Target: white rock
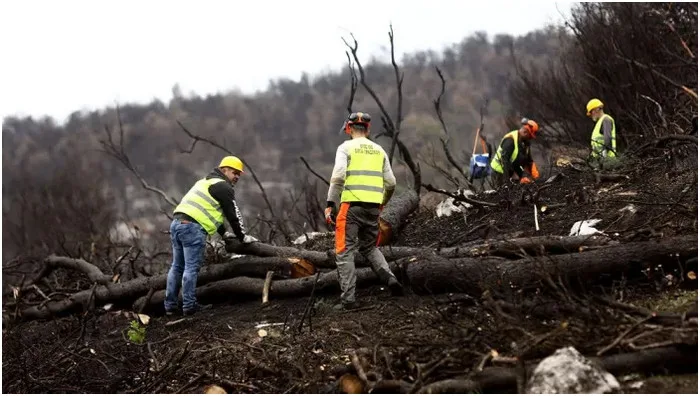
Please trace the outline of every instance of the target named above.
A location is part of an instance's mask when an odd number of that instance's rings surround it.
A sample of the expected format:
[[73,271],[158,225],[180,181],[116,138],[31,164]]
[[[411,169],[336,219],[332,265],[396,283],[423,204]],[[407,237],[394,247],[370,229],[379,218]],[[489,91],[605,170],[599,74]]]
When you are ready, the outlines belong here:
[[[472,205],[468,203],[464,202],[457,202],[456,204],[454,198],[450,197],[443,201],[438,204],[436,208],[436,213],[437,217],[450,216],[455,213],[459,213],[463,212],[467,209],[472,207]],[[476,194],[472,191],[467,189],[458,189],[455,193],[455,195],[460,195],[468,197]]]
[[613,375],[591,362],[572,347],[560,348],[553,354],[540,362],[527,382],[525,393],[564,393],[569,394],[574,393],[599,394],[611,392],[620,388],[620,384]]
[[599,234],[605,234],[593,227],[595,225],[599,223],[602,219],[590,219],[588,220],[577,221],[571,228],[569,236],[576,236],[583,235],[581,236]]

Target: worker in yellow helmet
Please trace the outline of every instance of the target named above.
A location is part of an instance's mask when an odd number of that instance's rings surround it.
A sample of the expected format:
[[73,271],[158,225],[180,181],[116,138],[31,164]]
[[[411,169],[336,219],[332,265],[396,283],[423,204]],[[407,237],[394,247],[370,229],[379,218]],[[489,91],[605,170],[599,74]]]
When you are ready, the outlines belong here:
[[223,238],[226,234],[224,218],[228,220],[234,234],[242,243],[251,243],[257,241],[254,237],[245,234],[241,213],[235,201],[234,187],[243,172],[243,162],[235,156],[227,156],[222,159],[218,167],[212,170],[205,178],[201,179],[188,191],[174,210],[173,220],[170,227],[170,234],[173,251],[173,260],[167,277],[165,301],[164,302],[166,314],[171,315],[177,311],[179,290],[182,286],[183,304],[182,313],[187,316],[209,307],[197,303],[195,292],[199,270],[203,261],[207,235],[211,235],[218,232]]
[[591,138],[591,158],[611,158],[616,157],[616,131],[614,119],[609,115],[605,113],[603,109],[604,105],[601,100],[594,98],[589,101],[586,106],[587,114],[595,123]]
[[[357,112],[349,115],[344,124],[344,131],[353,138],[346,141],[338,147],[329,186],[325,216],[327,224],[335,226],[335,250],[341,290],[341,303],[335,307],[341,309],[352,309],[358,307],[355,297],[356,279],[354,258],[357,251],[367,259],[378,278],[388,285],[393,295],[402,295],[403,288],[394,275],[381,251],[377,248],[379,233],[379,216],[383,207],[393,195],[396,182],[388,156],[382,147],[368,139],[371,118],[368,113]],[[336,217],[336,210],[338,203],[340,207]]]
[[518,182],[522,184],[530,183],[535,179],[539,178],[540,174],[531,154],[530,144],[531,140],[535,138],[540,126],[533,120],[523,118],[519,129],[511,131],[502,138],[495,155],[491,161],[490,165],[491,169],[491,183],[493,188],[497,188],[507,182],[509,178],[512,182]]

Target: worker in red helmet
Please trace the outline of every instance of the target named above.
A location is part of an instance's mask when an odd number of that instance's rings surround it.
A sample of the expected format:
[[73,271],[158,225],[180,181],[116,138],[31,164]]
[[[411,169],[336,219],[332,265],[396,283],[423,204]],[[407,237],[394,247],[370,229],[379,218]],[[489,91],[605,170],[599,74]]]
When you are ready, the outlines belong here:
[[531,140],[535,138],[540,126],[533,120],[523,118],[521,121],[521,127],[508,133],[502,138],[495,156],[490,163],[492,182],[494,188],[501,186],[510,178],[511,181],[524,184],[529,183],[540,176],[536,165],[531,156],[530,144]]
[[[377,247],[379,234],[379,216],[383,207],[387,203],[394,193],[396,182],[388,156],[383,148],[369,139],[371,117],[368,113],[356,112],[349,115],[344,124],[344,132],[352,137],[338,147],[329,186],[325,216],[327,224],[335,226],[335,250],[341,290],[341,303],[336,308],[343,309],[352,309],[359,306],[355,299],[356,279],[354,258],[357,251],[364,256],[379,279],[388,285],[393,295],[402,295],[403,288],[389,267],[385,258]],[[338,204],[339,210],[336,215]]]

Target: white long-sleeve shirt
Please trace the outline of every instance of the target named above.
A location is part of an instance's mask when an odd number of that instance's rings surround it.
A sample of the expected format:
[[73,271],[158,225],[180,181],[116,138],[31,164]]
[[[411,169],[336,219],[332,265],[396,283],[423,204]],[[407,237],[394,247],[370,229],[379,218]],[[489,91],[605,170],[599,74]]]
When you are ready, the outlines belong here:
[[[350,149],[349,151],[350,139],[339,146],[336,152],[335,162],[330,181],[330,186],[328,192],[327,201],[339,204],[346,177],[346,173],[350,158]],[[386,151],[378,144],[373,142],[366,138],[363,137],[355,139],[364,139],[362,143],[371,145],[377,150],[381,151],[384,157],[383,168],[384,190],[384,197],[383,204],[386,204],[393,194],[396,184],[396,179],[394,174]]]

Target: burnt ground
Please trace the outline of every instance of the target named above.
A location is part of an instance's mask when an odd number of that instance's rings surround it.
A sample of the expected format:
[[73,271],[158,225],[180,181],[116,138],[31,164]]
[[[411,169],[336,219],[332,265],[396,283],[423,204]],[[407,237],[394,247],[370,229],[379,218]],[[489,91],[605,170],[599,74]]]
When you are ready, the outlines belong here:
[[[587,219],[602,219],[595,227],[612,237],[622,241],[645,240],[650,236],[667,236],[697,233],[697,163],[683,163],[680,168],[671,166],[664,158],[649,160],[615,171],[614,176],[624,176],[615,181],[597,181],[594,172],[578,171],[572,168],[554,168],[549,174],[557,177],[553,182],[546,184],[539,180],[537,185],[510,185],[494,194],[483,194],[475,197],[480,200],[500,204],[503,209],[473,207],[465,212],[446,217],[437,217],[434,210],[422,210],[411,214],[408,224],[420,224],[420,228],[407,225],[395,244],[402,246],[429,246],[434,247],[451,246],[479,239],[542,235],[568,235],[575,222]],[[533,204],[539,208],[538,221],[540,230],[536,232]]]
[[[126,333],[132,318],[128,312],[91,312],[83,316],[15,324],[7,323],[3,331],[3,392],[22,393],[94,392],[107,393],[199,393],[213,383],[232,393],[339,393],[339,377],[356,372],[351,363],[354,354],[371,382],[383,379],[384,392],[419,390],[424,385],[447,378],[466,378],[478,371],[478,366],[514,368],[512,364],[483,358],[493,350],[501,357],[520,356],[525,362],[534,362],[569,344],[589,357],[609,346],[604,356],[672,343],[697,354],[697,326],[640,323],[648,311],[622,309],[593,298],[593,294],[647,309],[680,313],[697,312],[697,285],[679,271],[671,281],[661,276],[646,276],[635,282],[618,282],[596,290],[542,289],[503,306],[466,294],[391,297],[379,287],[357,290],[362,309],[340,313],[332,307],[338,301],[335,295],[316,296],[309,326],[308,317],[299,331],[299,324],[309,297],[274,301],[264,306],[258,301],[230,301],[175,324],[178,318],[152,317],[146,327],[143,344],[130,340]],[[394,245],[434,247],[456,245],[487,237],[543,235],[567,235],[573,223],[590,217],[603,219],[596,227],[622,242],[697,233],[697,167],[679,167],[664,157],[623,169],[629,180],[597,182],[593,174],[565,168],[551,186],[513,186],[497,193],[474,198],[500,204],[499,208],[471,208],[463,214],[440,218],[425,210],[413,213]],[[667,367],[644,373],[618,376],[626,393],[697,393],[697,363],[677,368],[669,361]],[[539,207],[549,206],[539,217],[540,231],[534,231],[533,196]],[[307,248],[329,249],[328,240],[309,241]],[[353,386],[354,375],[343,376],[342,385]],[[255,325],[269,323],[263,338]],[[625,342],[613,343],[626,330]],[[513,392],[518,390],[506,387],[495,391]],[[635,213],[622,209],[633,204]],[[554,309],[537,310],[550,304]]]
[[[219,384],[231,392],[298,393],[336,392],[336,380],[350,360],[354,350],[366,361],[366,369],[386,378],[415,382],[423,374],[425,383],[462,375],[474,369],[486,353],[494,349],[504,356],[511,356],[544,337],[543,342],[526,353],[528,359],[541,359],[563,345],[574,345],[582,354],[593,355],[611,342],[623,329],[633,325],[620,312],[598,306],[594,316],[571,314],[556,318],[529,317],[525,313],[505,322],[498,314],[457,295],[388,297],[384,291],[377,287],[362,291],[360,300],[366,307],[354,312],[339,313],[333,309],[334,297],[319,297],[310,328],[307,320],[299,333],[297,325],[308,298],[275,301],[264,307],[258,301],[220,305],[169,327],[172,318],[153,317],[146,328],[145,342],[140,345],[130,341],[125,334],[131,320],[122,312],[91,315],[85,319],[65,318],[50,322],[30,322],[11,329],[3,336],[3,392],[31,393],[103,393],[124,392],[147,393],[200,392],[207,384]],[[681,376],[685,381],[670,382],[659,388],[659,376],[646,387],[627,391],[671,393],[695,392],[697,388],[697,367],[689,367],[690,373]],[[641,338],[640,346],[661,342],[673,337],[697,352],[697,327],[670,329]],[[661,294],[675,301],[681,297],[686,301],[674,311],[697,310],[697,292],[666,291]],[[266,328],[267,335],[261,338],[255,326],[261,323],[277,324]],[[620,346],[609,353],[630,350]],[[630,384],[639,380],[640,376],[630,376]],[[80,340],[84,323],[86,332]]]

